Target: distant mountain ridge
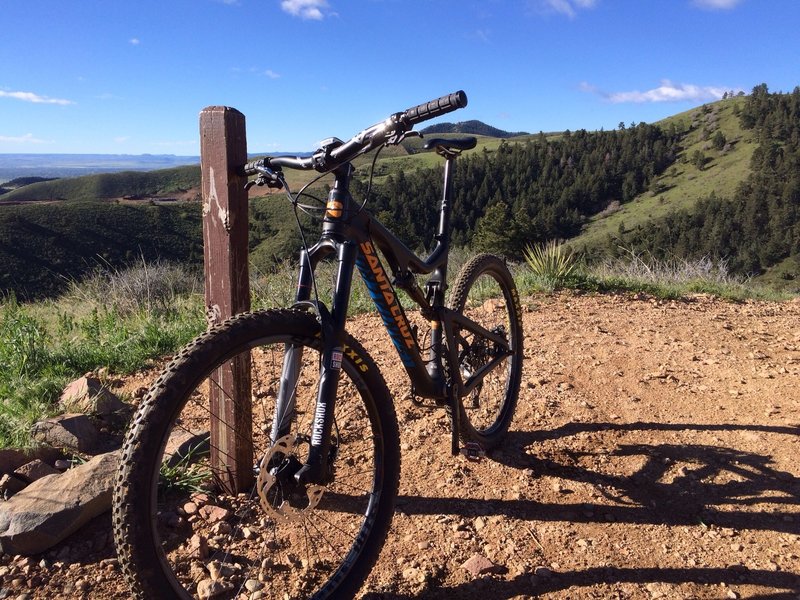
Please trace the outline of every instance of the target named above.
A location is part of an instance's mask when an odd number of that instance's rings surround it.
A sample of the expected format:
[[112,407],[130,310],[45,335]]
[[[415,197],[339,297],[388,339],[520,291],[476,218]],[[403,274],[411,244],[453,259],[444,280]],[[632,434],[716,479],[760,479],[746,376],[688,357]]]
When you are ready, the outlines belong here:
[[527,132],[509,132],[499,129],[477,120],[470,120],[461,122],[453,123],[448,122],[432,125],[420,131],[424,134],[450,134],[457,133],[479,135],[505,139],[530,134]]
[[22,154],[0,153],[0,183],[22,177],[36,176],[49,178],[72,177],[91,174],[127,171],[150,171],[188,165],[197,165],[200,161],[199,156],[157,155],[152,154],[134,155],[108,154]]

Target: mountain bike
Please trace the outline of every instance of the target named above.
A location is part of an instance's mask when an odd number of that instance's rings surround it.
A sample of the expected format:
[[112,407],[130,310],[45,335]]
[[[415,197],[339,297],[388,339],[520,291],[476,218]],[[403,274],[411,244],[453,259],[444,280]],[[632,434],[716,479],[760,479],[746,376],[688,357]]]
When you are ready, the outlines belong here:
[[[329,137],[311,157],[270,156],[244,165],[241,173],[257,177],[247,184],[289,189],[282,169],[296,169],[333,174],[333,184],[322,207],[320,240],[300,251],[296,303],[290,308],[240,314],[210,329],[185,347],[164,370],[141,404],[126,435],[114,495],[113,519],[115,539],[123,572],[136,598],[247,598],[256,589],[266,598],[353,598],[376,562],[387,535],[400,481],[399,431],[392,397],[373,359],[345,326],[355,270],[363,280],[410,380],[414,401],[448,410],[452,427],[451,451],[475,459],[499,444],[509,428],[518,398],[523,358],[520,302],[511,274],[502,259],[485,253],[465,263],[446,300],[454,163],[459,154],[476,146],[476,137],[426,139],[425,146],[444,157],[444,185],[433,249],[426,258],[416,255],[350,194],[354,157],[416,135],[412,126],[467,105],[465,92],[457,92],[395,114],[346,141]],[[251,486],[234,494],[224,492],[219,464],[225,449],[215,447],[211,404],[230,392],[230,382],[224,380],[222,366],[240,370],[249,390],[252,431],[236,431],[253,449]],[[315,270],[323,259],[336,263],[330,306],[321,300]],[[422,325],[412,323],[401,304],[398,289],[418,307]],[[300,194],[287,193],[297,208]]]

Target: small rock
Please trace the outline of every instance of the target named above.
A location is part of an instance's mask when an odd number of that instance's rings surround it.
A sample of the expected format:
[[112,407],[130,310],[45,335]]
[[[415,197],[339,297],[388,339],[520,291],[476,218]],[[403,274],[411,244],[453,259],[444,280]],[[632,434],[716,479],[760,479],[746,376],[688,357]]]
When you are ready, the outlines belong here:
[[501,573],[506,571],[505,567],[496,564],[487,558],[479,554],[474,554],[470,558],[461,565],[461,567],[469,572],[474,577],[487,574],[496,573]]
[[222,507],[209,504],[199,509],[199,515],[205,520],[212,523],[222,521],[230,517],[230,511]]
[[37,422],[33,427],[33,436],[35,440],[56,448],[67,448],[83,453],[90,453],[96,447],[98,439],[98,431],[87,416],[82,414],[65,414]]
[[186,515],[192,515],[198,513],[198,506],[195,502],[191,502],[191,501],[184,504],[182,508]]
[[257,580],[253,579],[249,579],[245,581],[244,587],[250,592],[255,592],[260,590],[263,588],[263,584]]
[[219,597],[227,593],[233,589],[233,584],[225,582],[210,579],[206,579],[199,582],[197,586],[197,594],[200,599],[207,600]]
[[112,484],[119,466],[119,451],[98,456],[80,466],[61,474],[44,477],[31,484],[8,501],[0,505],[0,550],[10,554],[38,554],[58,543],[95,517],[110,509]]
[[233,567],[229,564],[214,560],[208,563],[206,566],[212,580],[220,580],[228,578],[234,573]]
[[769,560],[766,565],[767,570],[775,572],[781,569],[779,566],[776,562]]
[[544,579],[548,579],[553,576],[553,572],[548,568],[544,566],[537,566],[534,571],[534,576]]
[[62,406],[69,411],[81,413],[93,416],[112,425],[121,426],[125,424],[132,411],[132,407],[121,400],[114,394],[97,378],[89,376],[84,376],[70,383],[62,393],[59,401]]
[[223,521],[218,521],[212,528],[212,533],[215,535],[226,535],[230,534],[233,528],[229,522]]
[[15,475],[27,483],[31,483],[48,475],[57,475],[61,472],[39,459],[38,458],[17,468],[14,472]]
[[0,479],[0,497],[7,500],[8,499],[15,494],[23,490],[26,486],[26,482],[15,476],[10,474],[4,474]]
[[209,554],[209,550],[207,538],[198,534],[196,534],[190,539],[188,547],[190,553],[201,560],[208,558]]

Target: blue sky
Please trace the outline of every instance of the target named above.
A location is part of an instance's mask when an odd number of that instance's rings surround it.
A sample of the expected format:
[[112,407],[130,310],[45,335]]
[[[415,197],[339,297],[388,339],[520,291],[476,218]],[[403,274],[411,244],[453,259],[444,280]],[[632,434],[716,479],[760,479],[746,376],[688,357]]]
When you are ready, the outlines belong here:
[[619,122],[650,122],[718,98],[726,91],[748,90],[764,81],[772,91],[790,91],[800,83],[800,1],[792,0],[137,0],[4,0],[0,6],[0,153],[141,153],[194,155],[199,154],[198,113],[205,105],[231,105],[247,115],[249,151],[312,150],[316,141],[332,135],[345,138],[399,110],[461,88],[468,93],[470,105],[446,120],[478,119],[509,131],[615,128]]

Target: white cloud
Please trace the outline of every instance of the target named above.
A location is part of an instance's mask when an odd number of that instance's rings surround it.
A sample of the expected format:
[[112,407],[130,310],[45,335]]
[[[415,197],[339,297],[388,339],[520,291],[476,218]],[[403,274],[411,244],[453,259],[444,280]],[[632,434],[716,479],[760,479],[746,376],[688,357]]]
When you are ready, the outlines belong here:
[[660,86],[646,91],[640,91],[604,92],[589,83],[583,82],[578,87],[582,91],[599,95],[609,102],[617,104],[622,103],[646,103],[690,101],[701,102],[721,99],[726,92],[730,92],[733,88],[710,86],[703,86],[681,83],[674,83],[669,80],[662,80]]
[[269,78],[272,79],[277,79],[281,77],[281,75],[270,69],[268,69],[264,71],[264,75]]
[[733,8],[742,2],[742,0],[693,0],[693,4],[701,8],[716,10],[720,9],[724,10]]
[[0,135],[0,142],[9,143],[22,143],[20,144],[28,143],[37,144],[50,143],[46,141],[36,138],[30,133],[20,136],[4,136]]
[[564,15],[570,18],[576,18],[578,10],[591,8],[596,5],[598,0],[540,0],[540,4],[546,12],[556,12]]
[[322,10],[328,8],[327,0],[281,0],[281,6],[282,10],[293,16],[299,17],[306,20],[322,20],[324,17]]
[[491,40],[491,30],[487,29],[479,29],[474,31],[471,37],[485,43],[489,43]]
[[35,103],[48,104],[67,105],[74,104],[74,102],[65,99],[51,98],[30,92],[9,92],[0,90],[0,98],[11,98],[27,102]]
[[131,38],[129,41],[130,44],[136,46],[141,44],[141,43],[140,39],[133,37],[135,38]]

